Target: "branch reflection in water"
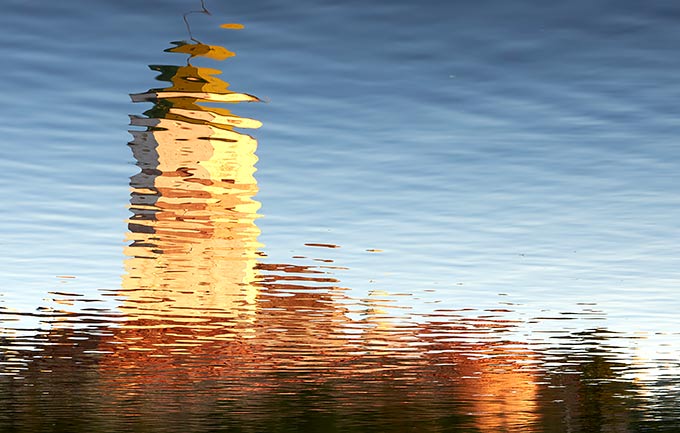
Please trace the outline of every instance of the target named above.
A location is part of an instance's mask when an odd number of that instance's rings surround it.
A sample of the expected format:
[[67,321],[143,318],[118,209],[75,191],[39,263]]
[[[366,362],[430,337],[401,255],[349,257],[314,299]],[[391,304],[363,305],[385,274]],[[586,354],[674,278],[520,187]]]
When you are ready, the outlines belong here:
[[[497,312],[486,317],[472,317],[464,311],[437,311],[420,321],[391,313],[395,299],[379,290],[360,300],[349,297],[329,265],[268,263],[258,239],[255,167],[257,140],[240,130],[261,127],[260,121],[237,116],[222,105],[260,101],[256,96],[232,91],[218,76],[222,71],[191,65],[196,56],[222,61],[235,55],[225,48],[194,42],[176,42],[167,51],[189,56],[186,66],[151,65],[168,86],[132,95],[132,101],[153,104],[142,116],[131,116],[132,153],[141,171],[132,177],[126,270],[120,290],[113,294],[121,303],[115,322],[103,313],[91,327],[72,326],[80,320],[77,313],[60,312],[51,330],[30,340],[31,351],[21,352],[19,339],[7,343],[14,351],[3,362],[9,381],[3,379],[3,388],[18,401],[36,400],[41,417],[7,407],[0,416],[0,426],[12,426],[15,431],[43,431],[51,425],[68,425],[72,432],[92,425],[111,430],[144,425],[152,432],[171,428],[197,432],[229,426],[244,431],[332,430],[439,431],[458,428],[474,431],[547,431],[568,417],[574,432],[597,425],[613,429],[627,427],[632,420],[614,396],[630,395],[627,385],[620,384],[595,396],[572,379],[574,371],[550,377],[538,367],[543,355],[530,351],[527,344],[504,340],[503,335],[517,324]],[[615,364],[602,355],[597,358],[580,357],[576,373],[588,372],[594,379],[614,378]],[[55,391],[66,389],[74,400],[62,410]],[[327,251],[326,245],[309,243],[310,251]],[[566,401],[563,412],[546,402]],[[236,30],[243,26],[231,24],[222,27]],[[569,365],[568,354],[559,362]],[[21,380],[34,385],[21,387]]]

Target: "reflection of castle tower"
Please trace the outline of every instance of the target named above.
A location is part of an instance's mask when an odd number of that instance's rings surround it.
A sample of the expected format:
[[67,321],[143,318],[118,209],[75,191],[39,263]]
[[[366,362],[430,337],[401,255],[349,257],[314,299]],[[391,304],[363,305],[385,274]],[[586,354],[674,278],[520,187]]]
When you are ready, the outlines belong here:
[[[191,380],[225,380],[240,384],[229,392],[291,386],[296,390],[308,385],[337,387],[350,393],[363,392],[368,383],[381,398],[389,400],[391,393],[383,391],[383,384],[403,390],[406,383],[429,390],[433,382],[454,384],[451,394],[466,402],[475,413],[477,425],[486,429],[532,421],[535,386],[529,373],[514,371],[517,363],[500,348],[481,344],[471,350],[501,352],[507,362],[501,364],[459,354],[461,347],[453,343],[432,342],[418,335],[419,326],[391,321],[387,303],[377,293],[365,300],[366,314],[362,323],[351,323],[346,311],[353,302],[323,269],[310,266],[257,263],[258,231],[255,222],[259,205],[253,198],[257,191],[254,172],[256,140],[234,128],[259,128],[260,122],[235,116],[227,110],[206,104],[258,101],[251,95],[228,91],[228,84],[216,77],[217,70],[188,65],[184,66],[152,66],[170,86],[131,96],[134,102],[150,102],[154,105],[144,115],[130,118],[135,130],[130,145],[141,172],[131,178],[132,192],[126,267],[123,283],[125,321],[113,334],[111,352],[99,367],[118,383],[110,388],[124,389],[130,376],[132,384],[148,383],[179,391]],[[168,51],[223,60],[234,55],[223,48],[196,43],[177,43]],[[446,356],[427,354],[433,346]],[[477,383],[467,383],[465,377],[482,377]],[[456,363],[454,372],[438,367]],[[427,401],[427,393],[414,399]],[[287,382],[280,379],[283,372],[288,374]],[[494,422],[507,414],[502,424]],[[110,373],[125,370],[124,376]]]
[[[235,116],[225,109],[200,104],[204,102],[232,103],[258,101],[254,96],[229,91],[227,83],[214,76],[221,71],[188,65],[184,66],[151,66],[162,74],[157,79],[172,83],[169,87],[131,96],[134,102],[152,101],[153,107],[145,113],[149,117],[131,116],[131,125],[146,129],[131,131],[134,138],[130,145],[141,172],[131,178],[131,216],[128,237],[132,242],[125,252],[129,257],[123,282],[126,299],[123,307],[127,315],[146,320],[175,321],[197,319],[209,312],[212,317],[253,315],[257,288],[251,284],[254,280],[258,230],[254,222],[259,204],[252,197],[258,192],[254,174],[256,140],[234,128],[258,128],[261,122]],[[222,60],[234,55],[221,47],[182,42],[167,51]]]

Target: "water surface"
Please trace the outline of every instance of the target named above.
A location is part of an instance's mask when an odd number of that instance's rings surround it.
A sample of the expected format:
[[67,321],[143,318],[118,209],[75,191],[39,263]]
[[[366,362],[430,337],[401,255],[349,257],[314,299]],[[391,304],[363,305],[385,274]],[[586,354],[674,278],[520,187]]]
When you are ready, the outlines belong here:
[[664,2],[578,2],[549,7],[538,2],[451,4],[447,2],[336,3],[307,0],[290,5],[275,1],[211,3],[168,1],[144,5],[127,2],[84,6],[71,0],[36,8],[10,0],[0,21],[5,40],[1,169],[5,203],[0,238],[7,256],[0,267],[0,431],[572,431],[676,431],[679,424],[678,281],[678,132],[678,6]]

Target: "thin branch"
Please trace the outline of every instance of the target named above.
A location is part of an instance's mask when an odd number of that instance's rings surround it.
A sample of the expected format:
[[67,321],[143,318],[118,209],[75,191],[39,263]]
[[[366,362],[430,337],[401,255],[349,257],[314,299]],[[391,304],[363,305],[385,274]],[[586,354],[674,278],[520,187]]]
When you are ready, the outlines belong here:
[[201,42],[194,38],[187,18],[188,15],[196,13],[200,13],[204,14],[211,15],[210,11],[208,10],[207,9],[204,2],[206,0],[201,0],[201,6],[202,10],[198,11],[190,11],[183,14],[183,19],[185,23],[187,30],[191,40],[195,42],[199,43]]

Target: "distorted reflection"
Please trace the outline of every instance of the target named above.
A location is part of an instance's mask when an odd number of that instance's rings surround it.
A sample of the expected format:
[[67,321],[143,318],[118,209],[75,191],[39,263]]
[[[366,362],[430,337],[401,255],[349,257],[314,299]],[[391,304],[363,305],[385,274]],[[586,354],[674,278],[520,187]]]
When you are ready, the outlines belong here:
[[[121,289],[109,294],[121,303],[116,312],[92,308],[70,313],[78,294],[54,292],[55,303],[64,308],[33,315],[51,324],[51,330],[30,335],[3,334],[0,385],[6,397],[0,397],[0,431],[44,431],[56,426],[70,431],[101,430],[162,431],[168,426],[185,431],[408,431],[632,431],[644,423],[628,411],[641,388],[619,378],[632,367],[614,356],[619,348],[607,341],[605,331],[570,333],[564,343],[539,350],[517,339],[515,329],[522,324],[503,316],[508,310],[480,313],[469,308],[412,315],[387,291],[375,290],[357,299],[341,283],[331,259],[294,257],[290,263],[269,263],[258,240],[255,167],[257,140],[240,129],[259,128],[261,122],[239,116],[214,103],[231,104],[260,101],[253,95],[231,91],[218,70],[191,64],[198,56],[221,62],[235,55],[225,47],[194,42],[176,42],[166,51],[187,56],[186,66],[152,65],[167,86],[132,95],[132,101],[153,104],[142,116],[131,116],[132,152],[140,171],[130,179],[131,190],[127,256]],[[331,255],[338,245],[310,242],[304,246]],[[42,417],[14,405],[16,401],[33,404]],[[60,411],[63,388],[74,400]],[[228,24],[221,27],[240,30],[241,25]]]
[[[261,122],[235,116],[228,109],[202,105],[206,101],[234,102],[257,101],[253,96],[228,90],[228,84],[215,76],[220,70],[192,66],[190,62],[185,66],[151,66],[161,74],[157,79],[171,83],[169,87],[132,95],[132,101],[150,101],[154,106],[142,116],[131,116],[131,124],[146,129],[132,131],[131,149],[141,171],[131,178],[131,217],[128,237],[133,243],[125,250],[128,257],[123,284],[125,295],[124,311],[136,323],[125,323],[126,327],[164,325],[174,321],[176,325],[192,322],[192,329],[199,329],[206,316],[250,320],[254,317],[256,290],[254,284],[259,231],[255,224],[259,203],[252,198],[258,190],[254,174],[256,139],[233,128],[258,128]],[[182,42],[167,51],[189,54],[190,58],[201,56],[222,60],[234,55],[222,47]]]
[[[123,284],[125,321],[115,330],[109,355],[100,367],[139,372],[132,381],[127,373],[118,384],[128,390],[131,384],[147,383],[157,387],[185,388],[188,380],[257,378],[254,383],[239,385],[240,392],[263,387],[299,393],[311,384],[327,387],[345,398],[367,392],[381,404],[396,398],[399,389],[413,391],[430,383],[434,374],[441,374],[441,384],[449,383],[451,396],[467,404],[468,423],[482,429],[517,428],[535,420],[536,381],[531,370],[519,369],[516,361],[531,355],[515,348],[508,352],[502,344],[477,344],[464,347],[428,337],[444,330],[432,322],[426,326],[396,320],[390,316],[388,294],[376,292],[358,302],[346,296],[328,267],[258,262],[256,182],[254,175],[256,140],[234,128],[259,128],[259,121],[238,117],[227,110],[204,104],[208,102],[234,103],[259,101],[255,96],[228,90],[228,84],[216,77],[219,71],[191,65],[191,60],[198,55],[220,61],[235,55],[224,48],[196,43],[178,43],[167,51],[189,55],[187,66],[152,66],[170,86],[131,96],[134,102],[152,102],[153,106],[143,117],[132,116],[132,125],[146,129],[132,132],[134,139],[130,144],[141,171],[131,179],[132,195],[127,271]],[[349,309],[359,304],[362,312],[360,321],[350,320]],[[483,333],[485,329],[471,322],[464,325],[471,333]],[[309,242],[309,248],[336,249],[337,245]],[[182,374],[176,372],[187,356],[194,358]],[[457,366],[454,370],[436,367],[447,364]],[[425,392],[416,400],[427,400]],[[457,324],[459,337],[464,330]]]

